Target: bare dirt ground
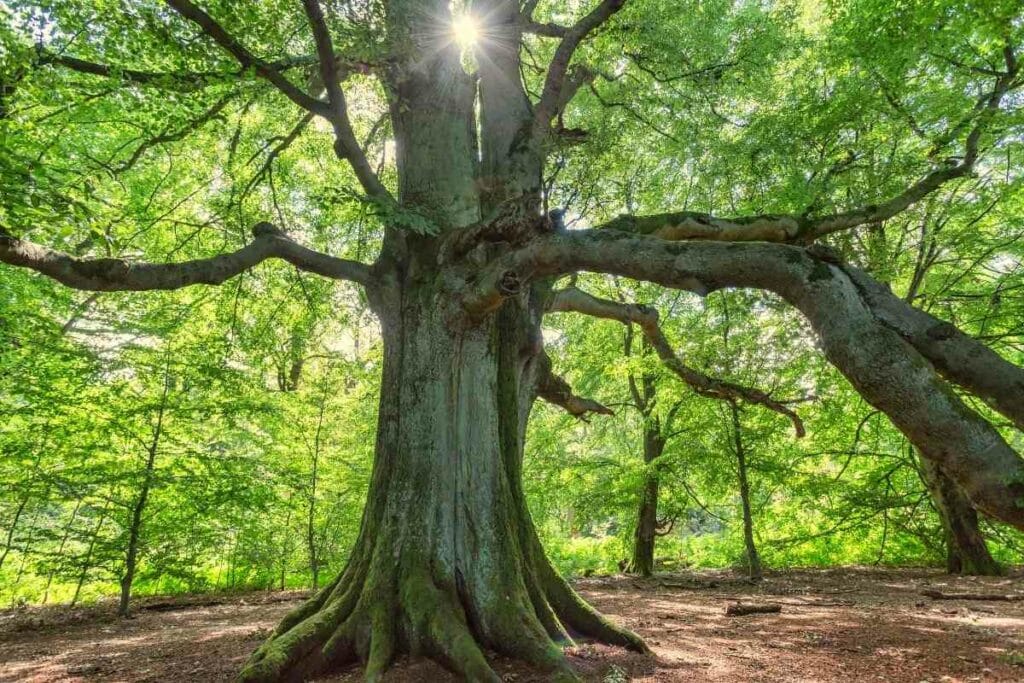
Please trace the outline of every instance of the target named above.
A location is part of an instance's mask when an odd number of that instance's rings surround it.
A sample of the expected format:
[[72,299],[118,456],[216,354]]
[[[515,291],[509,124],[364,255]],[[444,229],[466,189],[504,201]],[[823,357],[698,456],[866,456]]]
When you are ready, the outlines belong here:
[[[1024,681],[1024,601],[933,600],[920,594],[923,590],[1024,595],[1022,573],[999,579],[950,578],[934,570],[833,569],[771,573],[763,583],[753,586],[727,571],[666,575],[643,581],[625,577],[583,579],[576,584],[584,596],[612,619],[639,632],[653,649],[653,656],[643,656],[604,646],[580,644],[568,651],[571,660],[587,681],[607,683],[634,681],[764,681],[793,683],[819,681],[874,681],[948,683],[974,681]],[[211,682],[231,680],[248,654],[304,595],[298,592],[236,596],[209,596],[143,601],[135,619],[118,621],[109,605],[73,609],[35,608],[0,612],[0,681],[84,681]],[[387,681],[444,683],[457,679],[429,661],[402,661],[386,676]],[[782,603],[782,613],[725,617],[726,606],[737,601]],[[535,683],[546,679],[509,661],[496,657],[493,664],[506,682]],[[322,680],[336,683],[361,681],[359,670],[351,669]]]

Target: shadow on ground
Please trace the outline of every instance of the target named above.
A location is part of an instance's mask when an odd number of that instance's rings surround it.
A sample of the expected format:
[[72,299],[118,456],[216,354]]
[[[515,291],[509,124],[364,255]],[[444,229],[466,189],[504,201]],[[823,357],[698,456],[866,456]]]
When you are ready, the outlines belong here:
[[[611,618],[641,633],[655,653],[651,658],[605,646],[582,643],[567,651],[571,661],[587,681],[763,681],[767,682],[868,681],[951,683],[974,681],[1024,681],[1024,602],[933,601],[920,595],[922,589],[1011,593],[1024,589],[1020,576],[995,579],[949,578],[936,571],[847,568],[815,571],[789,571],[772,574],[755,586],[728,572],[706,572],[661,576],[648,580],[617,577],[583,579],[576,584],[585,597]],[[134,620],[116,620],[109,605],[78,609],[40,608],[0,612],[0,681],[54,682],[59,681],[229,681],[278,620],[305,595],[301,593],[149,600]],[[386,681],[444,683],[457,680],[432,662],[401,660],[386,677]],[[726,618],[725,607],[735,600],[781,602],[782,613]],[[543,682],[544,677],[500,657],[492,662],[504,680],[525,683]],[[351,669],[322,680],[340,683],[362,681],[359,669]]]

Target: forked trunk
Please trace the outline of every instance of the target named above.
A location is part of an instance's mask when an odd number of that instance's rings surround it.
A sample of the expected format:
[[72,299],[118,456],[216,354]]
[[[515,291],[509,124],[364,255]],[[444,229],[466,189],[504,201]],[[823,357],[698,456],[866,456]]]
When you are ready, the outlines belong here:
[[533,398],[533,369],[540,323],[520,301],[510,301],[499,314],[480,324],[469,322],[436,277],[420,274],[395,287],[381,313],[385,350],[376,456],[361,532],[345,570],[319,594],[284,620],[270,639],[253,656],[241,675],[243,681],[272,681],[294,679],[358,659],[367,662],[366,680],[377,680],[394,657],[402,652],[434,658],[470,681],[498,681],[483,653],[490,650],[522,660],[549,672],[552,680],[574,678],[558,646],[579,635],[644,650],[639,638],[606,622],[583,602],[547,562],[525,505],[520,479],[524,426]]

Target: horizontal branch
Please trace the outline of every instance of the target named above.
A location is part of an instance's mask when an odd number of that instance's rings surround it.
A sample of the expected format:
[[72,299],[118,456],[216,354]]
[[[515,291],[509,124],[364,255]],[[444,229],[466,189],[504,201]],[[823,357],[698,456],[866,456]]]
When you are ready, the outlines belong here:
[[157,264],[114,258],[84,259],[16,238],[0,226],[0,262],[33,270],[75,289],[94,291],[123,291],[172,290],[198,284],[217,285],[271,258],[287,261],[299,269],[335,279],[347,280],[366,285],[371,284],[371,270],[366,264],[338,258],[309,249],[295,242],[268,223],[259,223],[253,229],[254,241],[237,251],[208,258],[178,263]]
[[537,390],[539,397],[552,404],[561,407],[571,415],[585,421],[587,413],[614,415],[614,411],[596,401],[576,395],[569,384],[564,379],[553,372],[551,361],[546,353],[542,353],[539,358],[542,365]]
[[1024,529],[1024,461],[989,422],[965,404],[912,344],[881,321],[857,286],[839,265],[817,256],[812,250],[772,243],[675,242],[607,230],[579,230],[539,237],[526,246],[502,255],[484,268],[474,286],[461,296],[466,309],[478,316],[497,310],[506,298],[535,280],[583,271],[613,274],[704,294],[724,287],[744,287],[772,291],[802,311],[818,336],[819,347],[869,404],[885,413],[920,451],[952,477],[982,512]]
[[570,29],[566,27],[552,22],[539,22],[531,20],[525,23],[522,32],[545,37],[558,38],[564,37]]
[[622,215],[600,226],[600,228],[645,234],[672,241],[693,240],[707,240],[733,242],[752,241],[784,243],[809,243],[829,234],[893,218],[951,181],[968,175],[973,171],[974,159],[933,171],[899,194],[880,204],[867,206],[845,212],[816,217],[788,214],[767,214],[738,217],[722,217],[700,212],[683,211],[641,216]]
[[950,182],[971,175],[979,158],[981,137],[1007,94],[1022,85],[1017,79],[1020,69],[1012,49],[1005,49],[1007,70],[996,78],[992,90],[980,97],[968,115],[953,125],[928,154],[931,159],[950,141],[969,129],[964,139],[962,156],[956,162],[945,162],[897,194],[881,202],[842,212],[818,216],[799,214],[765,214],[731,218],[696,212],[684,211],[641,216],[623,215],[605,224],[603,228],[651,235],[666,240],[758,241],[808,243],[830,234],[884,221],[897,216]]
[[657,310],[649,306],[620,303],[593,296],[574,287],[555,291],[548,308],[549,312],[574,312],[617,321],[627,325],[635,323],[641,328],[648,342],[655,350],[664,365],[699,395],[720,400],[741,400],[748,403],[760,405],[786,417],[792,422],[796,435],[801,438],[807,433],[799,416],[785,404],[775,400],[768,394],[759,390],[712,377],[686,365],[675,352],[661,329]]
[[[214,71],[200,72],[161,72],[145,71],[118,66],[98,63],[43,50],[39,52],[38,64],[43,65],[51,65],[60,66],[76,72],[108,78],[115,78],[132,83],[145,86],[168,87],[174,86],[186,90],[195,90],[226,81],[237,80],[245,75],[245,70],[218,72]],[[287,57],[267,64],[276,71],[282,71],[290,68],[315,65],[317,61],[316,55],[300,55],[302,56]]]

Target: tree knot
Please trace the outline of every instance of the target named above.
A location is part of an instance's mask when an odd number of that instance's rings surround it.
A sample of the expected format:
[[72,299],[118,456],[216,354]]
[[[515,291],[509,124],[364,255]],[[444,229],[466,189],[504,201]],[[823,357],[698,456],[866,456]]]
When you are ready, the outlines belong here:
[[498,291],[504,297],[509,297],[518,295],[521,290],[521,281],[517,272],[509,269],[503,273],[498,283]]
[[255,224],[252,229],[252,234],[254,238],[269,237],[286,237],[286,233],[278,228],[273,224],[265,221],[262,221]]
[[929,328],[926,333],[930,339],[938,341],[944,341],[950,339],[956,333],[956,329],[952,324],[946,323],[940,323]]
[[809,255],[819,260],[838,265],[843,265],[843,258],[837,250],[827,245],[817,243],[808,246],[806,250]]

